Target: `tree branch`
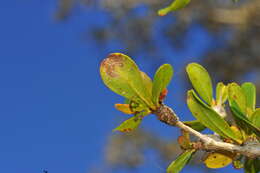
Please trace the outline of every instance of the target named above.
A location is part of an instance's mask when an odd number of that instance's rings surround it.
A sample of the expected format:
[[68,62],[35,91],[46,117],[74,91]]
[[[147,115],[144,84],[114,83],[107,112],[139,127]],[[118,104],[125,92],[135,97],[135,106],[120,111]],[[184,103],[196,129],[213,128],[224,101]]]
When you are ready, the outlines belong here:
[[238,145],[216,140],[195,130],[181,122],[178,117],[173,110],[169,107],[163,104],[154,112],[153,112],[157,117],[159,120],[169,125],[178,127],[183,130],[199,138],[202,143],[201,149],[208,150],[218,151],[219,150],[224,151],[228,151],[234,153],[239,153],[243,155],[251,158],[255,158],[260,157],[260,144],[259,142],[255,143],[249,143],[242,145]]

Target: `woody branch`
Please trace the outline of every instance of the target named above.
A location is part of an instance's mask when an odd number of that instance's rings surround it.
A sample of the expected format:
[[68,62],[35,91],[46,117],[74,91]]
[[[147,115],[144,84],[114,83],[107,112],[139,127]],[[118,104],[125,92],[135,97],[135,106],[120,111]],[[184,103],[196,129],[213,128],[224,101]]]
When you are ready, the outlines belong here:
[[160,121],[165,123],[169,125],[178,127],[183,130],[197,137],[202,143],[201,149],[208,150],[216,151],[221,150],[228,151],[234,153],[239,153],[243,155],[251,158],[255,158],[260,157],[260,143],[249,143],[242,145],[238,145],[216,140],[195,130],[181,122],[178,117],[173,110],[169,107],[163,104],[154,112],[154,113]]

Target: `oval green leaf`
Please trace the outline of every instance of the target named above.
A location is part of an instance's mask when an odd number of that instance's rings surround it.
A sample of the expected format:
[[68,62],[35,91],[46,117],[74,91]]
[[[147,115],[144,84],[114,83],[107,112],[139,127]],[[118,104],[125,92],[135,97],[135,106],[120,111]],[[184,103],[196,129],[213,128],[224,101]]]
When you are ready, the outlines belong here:
[[167,173],[179,173],[187,163],[188,163],[192,156],[195,151],[194,149],[190,150],[186,150],[185,152],[178,156],[178,158],[171,163],[167,169]]
[[222,105],[226,101],[228,97],[227,86],[225,85],[221,82],[220,81],[217,85],[216,90],[216,99],[217,105]]
[[167,87],[171,80],[173,75],[174,71],[171,65],[169,64],[165,64],[161,66],[160,66],[156,72],[154,76],[152,91],[152,99],[153,103],[157,106],[159,105],[159,101],[160,93]]
[[170,5],[164,8],[159,10],[158,13],[159,16],[164,16],[170,12],[178,10],[183,8],[190,3],[190,0],[174,0]]
[[241,86],[242,89],[246,98],[246,102],[247,110],[248,115],[250,115],[255,111],[256,97],[256,88],[254,84],[250,82],[245,82],[247,83],[243,83]]
[[126,55],[119,53],[111,53],[107,58],[103,60],[100,67],[100,71],[101,77],[106,86],[116,93],[128,99],[147,106],[151,108],[155,108],[153,103],[152,102],[151,94],[150,94],[144,81],[140,71],[137,66],[131,58]]
[[246,97],[242,89],[239,85],[235,83],[232,83],[228,85],[228,98],[230,106],[233,107],[231,106],[235,107],[236,106],[232,104],[235,103],[236,103],[238,108],[239,108],[239,112],[240,111],[245,115],[247,115],[247,110]]
[[221,136],[227,138],[233,139],[235,141],[239,143],[241,143],[241,139],[237,136],[236,135],[230,127],[228,123],[216,112],[210,107],[200,100],[199,98],[193,90],[189,90],[188,93],[187,103],[189,108],[193,115],[195,117],[205,126],[213,131],[217,133]]
[[209,105],[211,105],[213,100],[213,92],[211,79],[207,71],[200,65],[196,63],[190,63],[186,68],[187,73],[190,80],[194,88],[201,98]]

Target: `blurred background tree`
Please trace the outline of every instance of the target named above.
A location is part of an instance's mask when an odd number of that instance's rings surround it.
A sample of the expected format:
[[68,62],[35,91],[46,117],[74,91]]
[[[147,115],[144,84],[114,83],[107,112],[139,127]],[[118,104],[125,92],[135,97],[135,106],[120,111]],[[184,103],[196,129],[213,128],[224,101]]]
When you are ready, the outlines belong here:
[[[179,11],[160,18],[157,14],[157,10],[170,3],[170,1],[148,0],[59,0],[59,5],[54,17],[59,21],[71,20],[70,16],[79,9],[92,8],[105,10],[110,20],[109,24],[102,26],[97,26],[90,29],[84,36],[93,37],[101,48],[112,40],[118,41],[127,51],[126,53],[133,57],[141,55],[150,59],[145,59],[154,62],[154,65],[161,64],[166,52],[171,54],[184,52],[191,51],[189,45],[194,45],[199,48],[199,44],[188,38],[193,34],[194,29],[198,29],[207,34],[210,39],[209,45],[201,50],[199,62],[205,66],[217,81],[229,82],[234,81],[241,82],[249,79],[256,84],[258,92],[260,94],[260,81],[259,77],[260,73],[260,0],[244,0],[234,3],[230,0],[193,1],[185,8]],[[181,150],[175,146],[176,141],[167,141],[163,139],[158,135],[155,135],[141,128],[139,131],[126,135],[114,134],[108,140],[108,144],[106,147],[105,162],[103,167],[93,168],[92,172],[103,172],[108,169],[112,170],[116,169],[125,168],[134,169],[144,162],[144,153],[147,148],[157,151],[160,156],[158,160],[164,165],[173,159]],[[184,61],[189,62],[195,60],[192,58],[188,58]],[[200,155],[193,160],[202,160],[196,158],[201,157]],[[210,171],[205,168],[205,172]],[[260,99],[258,94],[258,102]]]

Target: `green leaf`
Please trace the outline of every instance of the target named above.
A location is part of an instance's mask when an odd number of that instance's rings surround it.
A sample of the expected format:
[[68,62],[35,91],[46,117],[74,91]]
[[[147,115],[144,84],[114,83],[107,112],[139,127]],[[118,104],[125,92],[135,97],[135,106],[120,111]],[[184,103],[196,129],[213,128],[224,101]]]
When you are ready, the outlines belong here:
[[192,156],[195,151],[194,149],[190,150],[187,150],[183,153],[180,155],[179,155],[177,159],[171,163],[167,169],[167,173],[179,173],[187,163],[188,163]]
[[140,117],[135,116],[133,117],[132,117],[128,119],[122,123],[117,127],[114,129],[112,130],[115,131],[126,132],[130,132],[137,128],[140,124],[142,120],[142,118]]
[[152,92],[152,84],[153,86],[152,81],[150,78],[146,73],[141,71],[141,76],[142,78],[146,88],[150,94],[151,96]]
[[107,58],[102,61],[100,69],[100,72],[102,79],[106,86],[116,93],[128,99],[147,106],[155,110],[155,106],[152,102],[151,94],[150,94],[144,81],[140,71],[137,66],[131,58],[126,55],[119,53],[111,53]]
[[246,158],[244,165],[244,167],[245,173],[259,173],[260,171],[260,160],[257,158],[254,159]]
[[239,85],[235,83],[232,83],[228,85],[228,97],[229,103],[232,108],[232,106],[234,107],[234,105],[231,105],[233,104],[231,103],[236,103],[240,111],[245,115],[247,115],[246,104],[247,106],[246,102],[246,98],[244,93],[242,89]]
[[257,108],[250,118],[251,122],[257,127],[260,128],[260,108]]
[[221,82],[220,81],[217,85],[216,90],[216,99],[217,105],[222,105],[226,101],[228,97],[227,86],[225,85]]
[[159,97],[161,92],[167,87],[170,82],[174,72],[172,66],[169,64],[165,64],[161,66],[160,66],[156,72],[154,76],[152,92],[152,98],[153,102],[157,107],[159,104]]
[[209,105],[211,105],[213,100],[213,92],[211,79],[207,71],[200,65],[196,63],[190,63],[186,68],[187,73],[192,84],[194,88],[201,98],[206,101]]
[[159,16],[164,16],[169,13],[169,12],[178,10],[183,8],[190,3],[190,0],[174,0],[170,5],[164,8],[159,10],[158,13]]
[[194,91],[193,90],[189,90],[188,93],[187,103],[189,108],[193,115],[195,117],[205,126],[213,131],[217,133],[221,136],[226,138],[230,138],[239,143],[241,143],[241,139],[237,136],[235,134],[232,130],[227,122],[216,112],[210,107],[201,101]]
[[234,102],[231,107],[231,110],[237,123],[241,129],[245,130],[246,133],[251,134],[249,133],[254,132],[259,138],[260,136],[260,128],[259,128],[255,125],[244,115],[243,114],[242,112],[238,110],[236,105],[235,104]]
[[183,123],[188,126],[197,131],[202,131],[207,128],[201,123],[201,122],[197,120],[192,120],[194,121],[184,121]]
[[247,83],[243,83],[241,87],[244,93],[246,98],[246,102],[247,110],[248,115],[250,115],[255,111],[256,97],[256,88],[254,84],[249,82],[245,82]]

